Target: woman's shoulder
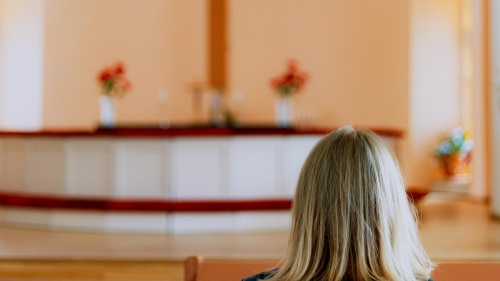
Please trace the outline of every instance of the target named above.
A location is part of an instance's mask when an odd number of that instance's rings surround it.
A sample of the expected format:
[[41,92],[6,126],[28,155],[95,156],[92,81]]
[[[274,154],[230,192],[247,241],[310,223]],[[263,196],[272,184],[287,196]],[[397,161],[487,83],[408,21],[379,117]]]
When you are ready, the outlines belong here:
[[259,273],[259,274],[254,275],[246,278],[241,281],[253,281],[264,280],[270,277],[277,269],[275,269],[268,271]]
[[[254,275],[243,279],[242,281],[255,281],[264,280],[270,277],[277,269],[275,269],[268,271],[259,273],[259,274]],[[429,279],[426,281],[434,281],[436,280]]]

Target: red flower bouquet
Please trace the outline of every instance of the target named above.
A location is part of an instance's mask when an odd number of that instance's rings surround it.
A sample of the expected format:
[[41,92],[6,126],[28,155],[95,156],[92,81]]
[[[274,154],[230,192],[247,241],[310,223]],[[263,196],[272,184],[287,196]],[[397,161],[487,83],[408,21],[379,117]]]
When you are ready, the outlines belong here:
[[129,80],[125,76],[126,72],[125,65],[121,62],[117,62],[114,66],[106,67],[99,72],[98,77],[98,81],[101,86],[103,95],[112,96],[120,97],[130,90],[131,84]]
[[297,62],[294,60],[289,60],[286,71],[282,74],[276,77],[271,80],[271,87],[278,92],[281,96],[288,96],[300,91],[303,87],[307,81],[308,77],[307,73],[299,70],[297,66]]

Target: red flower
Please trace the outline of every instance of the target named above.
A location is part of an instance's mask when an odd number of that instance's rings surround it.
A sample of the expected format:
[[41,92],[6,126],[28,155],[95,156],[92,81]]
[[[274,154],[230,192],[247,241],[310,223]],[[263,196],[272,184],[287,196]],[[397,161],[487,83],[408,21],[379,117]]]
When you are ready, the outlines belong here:
[[101,82],[103,82],[111,77],[112,75],[111,71],[107,68],[106,68],[104,69],[100,72],[100,73],[98,77],[98,80]]
[[117,86],[123,89],[123,91],[127,91],[130,90],[131,86],[131,85],[130,81],[125,78],[121,80],[120,80]]
[[286,71],[282,75],[275,77],[271,80],[271,86],[282,95],[289,95],[299,91],[305,84],[308,78],[307,73],[300,71],[297,66],[297,62],[294,60],[289,60]]
[[107,67],[100,71],[98,76],[98,80],[103,90],[103,94],[107,95],[122,96],[131,89],[131,84],[129,80],[125,76],[125,66],[122,62],[118,62],[113,66]]
[[118,62],[115,66],[114,68],[114,72],[116,75],[120,75],[124,73],[125,69],[124,68],[124,64],[122,62]]

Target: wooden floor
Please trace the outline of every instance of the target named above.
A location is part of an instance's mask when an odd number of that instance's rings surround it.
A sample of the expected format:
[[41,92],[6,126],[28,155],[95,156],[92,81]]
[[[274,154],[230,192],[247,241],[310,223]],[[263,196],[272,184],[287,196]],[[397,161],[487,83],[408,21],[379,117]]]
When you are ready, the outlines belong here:
[[[20,281],[25,280],[45,280],[112,281],[125,280],[151,281],[155,280],[172,281],[182,281],[182,262],[188,255],[201,254],[210,259],[281,259],[286,247],[288,233],[256,233],[234,234],[189,235],[131,234],[89,233],[26,229],[3,226],[0,230],[0,280]],[[420,211],[421,223],[420,228],[422,240],[432,259],[437,261],[448,260],[462,260],[471,261],[500,260],[500,221],[491,219],[487,205],[465,199],[439,195],[431,195],[421,204]]]

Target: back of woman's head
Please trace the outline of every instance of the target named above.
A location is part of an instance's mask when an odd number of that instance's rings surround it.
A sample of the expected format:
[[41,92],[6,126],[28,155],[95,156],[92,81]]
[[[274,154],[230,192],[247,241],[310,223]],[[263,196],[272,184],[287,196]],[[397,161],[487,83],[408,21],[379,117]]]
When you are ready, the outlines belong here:
[[432,265],[422,248],[413,214],[408,202],[402,177],[398,166],[393,156],[378,136],[367,130],[355,130],[347,125],[327,135],[314,147],[304,164],[299,177],[293,207],[292,227],[288,252],[282,267],[271,280],[399,280],[428,280]]

